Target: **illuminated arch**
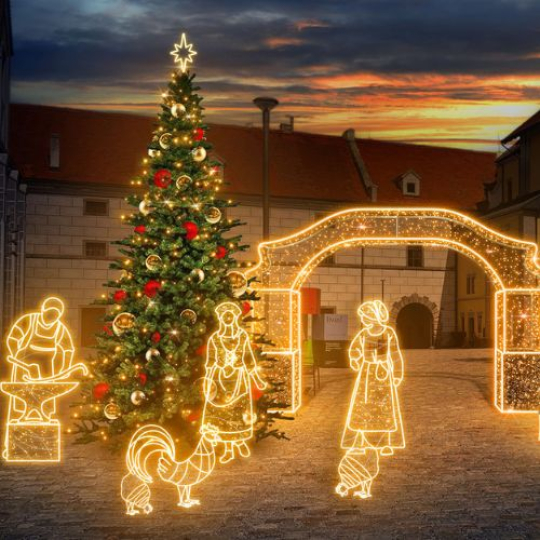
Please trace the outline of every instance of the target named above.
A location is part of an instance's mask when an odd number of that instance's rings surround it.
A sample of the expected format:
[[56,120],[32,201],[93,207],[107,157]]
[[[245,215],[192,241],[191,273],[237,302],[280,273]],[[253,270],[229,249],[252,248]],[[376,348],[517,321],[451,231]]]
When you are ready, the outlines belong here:
[[258,283],[254,286],[261,296],[267,298],[258,309],[265,306],[267,331],[275,344],[271,354],[282,356],[282,369],[291,371],[288,392],[289,412],[295,412],[301,405],[301,374],[300,289],[313,270],[328,256],[343,248],[394,245],[420,245],[441,247],[454,250],[474,260],[489,276],[495,288],[495,360],[494,365],[495,405],[502,412],[537,412],[540,408],[540,269],[537,244],[516,239],[493,230],[477,220],[462,213],[447,209],[366,207],[341,211],[320,220],[298,232],[280,239],[264,242],[258,246],[259,261],[249,272],[249,277],[258,277]]

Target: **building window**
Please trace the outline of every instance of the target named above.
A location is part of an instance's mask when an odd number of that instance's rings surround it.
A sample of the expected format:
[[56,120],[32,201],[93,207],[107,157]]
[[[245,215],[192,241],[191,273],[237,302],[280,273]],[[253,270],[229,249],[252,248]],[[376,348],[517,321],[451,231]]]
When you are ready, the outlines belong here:
[[101,258],[107,256],[107,242],[103,241],[83,241],[83,253],[85,257],[94,258]]
[[58,134],[50,134],[49,160],[49,164],[50,168],[59,168],[60,164],[60,138]]
[[83,215],[88,216],[109,216],[109,202],[106,200],[84,199],[83,204]]
[[336,314],[337,312],[337,310],[335,306],[321,306],[320,310],[320,314],[322,315],[327,314]]
[[478,312],[477,315],[477,331],[478,335],[484,336],[484,332],[482,327],[483,319],[483,314],[480,312]]
[[464,313],[461,313],[460,315],[461,327],[461,331],[464,332],[465,332],[465,318]]
[[93,306],[89,307],[84,307],[80,309],[80,347],[94,347],[96,344],[96,334],[103,330],[104,320],[106,313],[106,308],[99,306]]
[[401,184],[402,190],[404,195],[411,196],[420,196],[420,178],[414,171],[410,171],[401,177]]
[[423,246],[407,246],[407,268],[422,268],[424,265]]
[[466,292],[469,296],[475,294],[475,278],[476,278],[475,274],[468,274],[467,277],[466,288]]

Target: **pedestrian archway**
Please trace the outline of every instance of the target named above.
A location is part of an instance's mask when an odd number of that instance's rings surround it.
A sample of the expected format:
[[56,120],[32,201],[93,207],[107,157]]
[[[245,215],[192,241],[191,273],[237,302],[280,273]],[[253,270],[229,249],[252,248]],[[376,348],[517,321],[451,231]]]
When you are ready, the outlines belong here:
[[502,412],[536,412],[540,410],[540,269],[536,244],[512,238],[491,229],[477,220],[455,211],[445,209],[364,207],[342,211],[327,217],[300,231],[280,239],[264,242],[258,246],[259,263],[248,271],[248,277],[258,278],[254,288],[267,301],[258,303],[265,308],[265,330],[273,341],[272,354],[281,358],[281,373],[287,373],[287,391],[283,398],[289,403],[288,412],[295,412],[302,403],[301,322],[300,289],[313,270],[326,258],[342,248],[369,246],[407,245],[436,246],[454,250],[476,262],[488,275],[495,291],[495,329],[494,386],[495,406]]
[[433,346],[433,316],[430,310],[424,305],[418,302],[410,303],[403,307],[399,312],[396,319],[396,329],[398,336],[400,345],[402,349],[426,349]]

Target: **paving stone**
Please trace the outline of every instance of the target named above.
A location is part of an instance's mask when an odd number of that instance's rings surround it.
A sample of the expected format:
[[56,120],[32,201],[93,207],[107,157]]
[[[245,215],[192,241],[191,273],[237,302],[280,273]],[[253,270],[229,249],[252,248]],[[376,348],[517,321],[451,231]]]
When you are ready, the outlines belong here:
[[153,514],[128,517],[118,490],[125,466],[122,455],[111,455],[102,447],[74,445],[65,437],[65,462],[56,466],[0,464],[0,538],[108,539],[215,538],[223,539],[246,538],[318,538],[326,540],[336,538],[387,539],[409,538],[540,539],[540,444],[538,440],[538,418],[533,415],[500,415],[491,403],[492,363],[489,350],[406,351],[406,376],[401,392],[407,447],[381,462],[381,471],[373,487],[373,498],[365,501],[338,498],[333,491],[338,480],[337,467],[341,457],[340,438],[354,377],[347,369],[322,370],[322,388],[299,413],[295,421],[283,423],[291,441],[266,440],[254,446],[251,459],[218,466],[212,477],[194,489],[194,496],[201,499],[202,507],[185,510],[176,507],[176,488],[157,482],[152,488]]

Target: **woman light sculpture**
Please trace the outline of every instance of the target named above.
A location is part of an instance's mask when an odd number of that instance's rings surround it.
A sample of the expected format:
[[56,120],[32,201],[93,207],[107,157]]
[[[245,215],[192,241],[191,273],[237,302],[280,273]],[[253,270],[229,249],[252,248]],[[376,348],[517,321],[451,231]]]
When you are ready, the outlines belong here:
[[405,443],[398,392],[398,388],[403,380],[403,360],[395,330],[388,325],[389,315],[387,308],[380,300],[364,302],[358,310],[363,327],[355,336],[350,346],[349,352],[350,366],[358,373],[352,396],[341,445],[346,452],[339,465],[340,482],[336,488],[336,492],[343,497],[353,490],[353,495],[362,498],[371,497],[371,485],[379,471],[379,457],[393,455],[395,449],[405,447]]

